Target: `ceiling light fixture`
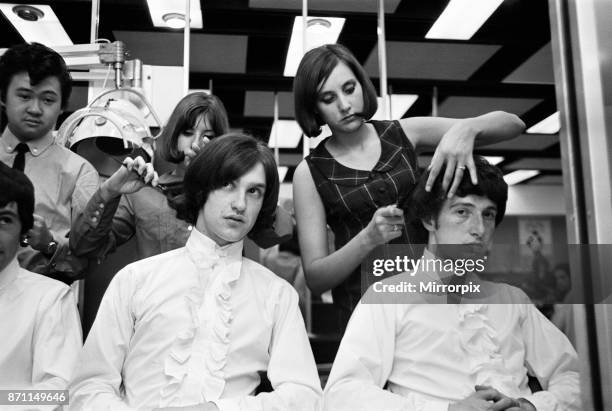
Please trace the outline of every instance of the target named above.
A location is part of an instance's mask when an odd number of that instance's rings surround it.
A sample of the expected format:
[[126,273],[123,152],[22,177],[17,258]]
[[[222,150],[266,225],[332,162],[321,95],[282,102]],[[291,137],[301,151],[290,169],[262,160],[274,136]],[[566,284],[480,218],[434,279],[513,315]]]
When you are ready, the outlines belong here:
[[534,177],[540,174],[540,170],[516,170],[504,175],[504,180],[509,186],[517,184]]
[[[345,22],[345,18],[319,17],[312,17],[307,20],[306,30],[307,34],[307,51],[316,47],[326,44],[336,43]],[[284,77],[294,77],[304,52],[302,38],[303,32],[303,18],[300,16],[296,16],[294,22],[284,70]]]
[[28,21],[37,21],[44,17],[44,12],[38,8],[28,5],[19,5],[12,8],[13,13],[14,13],[22,19]]
[[532,134],[557,134],[560,130],[560,115],[559,110],[543,120],[534,125],[528,129],[527,128],[527,133]]
[[440,39],[469,40],[488,19],[503,2],[503,0],[451,0],[447,6],[427,33],[425,37],[429,39]]
[[[186,20],[185,15],[186,9],[185,0],[147,0],[147,4],[153,25],[157,27],[178,29],[183,28]],[[199,0],[190,0],[190,18],[189,20],[191,29],[203,29],[201,5]],[[170,24],[168,19],[172,19]]]
[[183,29],[185,26],[185,15],[181,13],[167,13],[162,16],[162,19],[166,24],[169,28],[176,29]]
[[72,46],[73,44],[59,20],[49,5],[35,4],[37,5],[27,5],[0,3],[0,10],[19,33],[26,42],[37,42],[52,48],[56,46]]

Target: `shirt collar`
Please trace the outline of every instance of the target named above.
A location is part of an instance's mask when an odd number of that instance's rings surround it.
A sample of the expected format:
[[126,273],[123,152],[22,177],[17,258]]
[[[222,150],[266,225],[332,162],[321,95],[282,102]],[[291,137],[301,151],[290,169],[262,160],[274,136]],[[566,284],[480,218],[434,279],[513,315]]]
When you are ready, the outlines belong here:
[[219,246],[215,241],[199,231],[194,227],[186,244],[186,249],[198,267],[203,268],[208,268],[212,266],[220,260],[224,261],[228,264],[232,262],[242,261],[243,240],[223,246]]
[[0,273],[0,292],[10,284],[17,278],[20,268],[17,260],[17,256],[15,255],[12,260]]
[[[25,142],[28,146],[31,154],[35,157],[39,156],[41,154],[54,143],[55,140],[51,131],[46,135],[39,139],[33,141],[29,141]],[[3,146],[4,150],[8,153],[13,153],[15,150],[17,145],[21,142],[10,130],[8,126],[7,126],[4,131],[0,140],[0,141]]]

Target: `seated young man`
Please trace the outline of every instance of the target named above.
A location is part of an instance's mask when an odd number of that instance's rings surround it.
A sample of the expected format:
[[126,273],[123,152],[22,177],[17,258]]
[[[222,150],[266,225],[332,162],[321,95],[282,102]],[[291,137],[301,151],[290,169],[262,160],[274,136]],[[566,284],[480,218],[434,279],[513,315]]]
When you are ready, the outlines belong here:
[[[337,354],[324,394],[324,410],[449,411],[520,410],[529,411],[580,410],[579,376],[577,355],[566,337],[535,308],[521,290],[512,286],[484,281],[473,281],[483,288],[464,295],[448,294],[416,295],[409,304],[365,303],[375,287],[370,288],[353,314]],[[441,267],[435,262],[443,259],[471,256],[479,259],[490,249],[495,228],[503,219],[507,198],[507,186],[499,169],[477,157],[475,161],[478,185],[474,186],[466,172],[454,197],[447,199],[438,179],[430,193],[425,190],[428,174],[423,175],[412,196],[412,204],[428,232],[428,244],[423,256],[423,267]],[[396,276],[447,285],[467,285],[477,277],[475,273],[461,275],[447,268],[424,271]],[[528,374],[537,378],[544,390],[533,394],[528,387]]]
[[[298,305],[298,296],[290,285],[262,266],[242,256],[244,237],[271,225],[278,197],[279,183],[276,165],[272,154],[265,145],[251,137],[239,134],[230,134],[211,140],[189,165],[184,180],[185,196],[176,200],[177,215],[195,226],[185,247],[136,262],[117,273],[106,291],[86,342],[71,388],[71,410],[107,410],[156,409],[189,410],[316,410],[320,405],[321,388],[314,360]],[[253,395],[260,381],[258,371],[266,371],[274,392]]]
[[16,257],[22,240],[33,225],[34,189],[29,179],[21,172],[13,169],[0,162],[0,389],[66,390],[82,344],[81,327],[76,306],[76,300],[69,287],[60,282],[20,268]]
[[41,44],[34,43],[17,45],[7,50],[0,58],[0,115],[6,118],[6,127],[0,137],[0,162],[25,173],[34,186],[36,195],[34,222],[23,243],[30,246],[20,249],[18,257],[20,266],[28,270],[70,283],[86,274],[87,260],[77,258],[70,253],[67,235],[71,227],[71,223],[82,211],[98,187],[99,176],[93,166],[80,156],[55,142],[53,134],[58,118],[68,104],[72,86],[69,72],[63,59],[57,52]]

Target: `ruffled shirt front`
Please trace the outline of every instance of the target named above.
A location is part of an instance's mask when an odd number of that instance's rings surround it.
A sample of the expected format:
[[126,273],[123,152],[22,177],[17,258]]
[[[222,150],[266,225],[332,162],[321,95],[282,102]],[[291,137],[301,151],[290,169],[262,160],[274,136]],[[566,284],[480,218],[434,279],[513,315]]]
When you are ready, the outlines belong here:
[[[482,285],[494,290],[494,304],[445,304],[446,296],[425,297],[410,304],[396,303],[359,304],[352,316],[336,357],[325,391],[324,410],[360,410],[383,409],[389,411],[446,411],[449,405],[466,398],[473,393],[476,385],[488,385],[513,398],[526,398],[534,404],[538,411],[580,411],[580,390],[577,354],[565,336],[536,309],[521,290],[507,285],[489,283]],[[528,386],[528,373],[538,379],[545,391],[531,393]],[[417,273],[416,277],[422,279],[432,278],[435,273]],[[399,281],[415,277],[401,275]]]
[[[107,289],[82,354],[76,376],[71,385],[71,408],[77,410],[120,410],[192,405],[213,402],[222,410],[262,409],[311,410],[319,405],[320,387],[316,368],[297,302],[297,295],[290,285],[260,265],[242,257],[242,242],[221,247],[194,229],[185,247],[131,264],[117,274]],[[266,371],[275,392],[252,396],[260,381],[258,371]]]

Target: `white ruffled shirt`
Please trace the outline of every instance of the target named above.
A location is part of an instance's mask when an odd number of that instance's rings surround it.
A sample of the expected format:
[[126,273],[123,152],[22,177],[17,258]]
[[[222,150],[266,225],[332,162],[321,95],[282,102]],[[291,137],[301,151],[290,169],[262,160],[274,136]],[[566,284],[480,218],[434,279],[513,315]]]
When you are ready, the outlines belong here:
[[[525,398],[532,402],[538,411],[558,411],[581,410],[577,354],[566,337],[531,304],[528,298],[520,289],[508,285],[480,282],[494,292],[494,301],[507,304],[445,304],[446,299],[413,304],[395,303],[359,304],[353,313],[342,341],[324,392],[324,410],[353,411],[378,409],[388,411],[447,411],[450,404],[466,398],[473,393],[476,385],[488,385],[513,398]],[[532,394],[528,386],[527,372],[537,377],[544,390]],[[403,274],[388,280],[395,283],[414,280],[413,276]],[[440,280],[435,273],[419,274],[415,278]]]
[[[0,271],[0,389],[59,390],[66,390],[73,372],[82,344],[81,326],[74,296],[69,287],[58,281],[28,271],[19,267],[15,257],[4,270]],[[18,410],[53,409],[57,407],[49,406],[15,406]],[[14,409],[5,404],[2,409]]]
[[[185,247],[143,260],[127,266],[114,277],[105,294],[82,353],[75,377],[71,384],[71,410],[125,410],[192,405],[213,401],[221,410],[317,410],[320,403],[321,389],[316,367],[298,305],[298,295],[289,284],[255,262],[242,257],[242,242],[221,247],[197,230],[193,230]],[[260,381],[257,371],[265,371],[274,389],[273,393],[253,394]]]

